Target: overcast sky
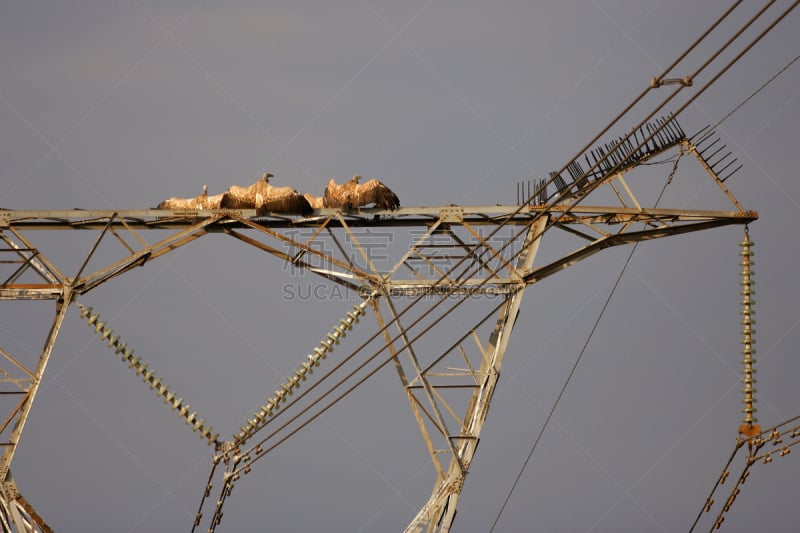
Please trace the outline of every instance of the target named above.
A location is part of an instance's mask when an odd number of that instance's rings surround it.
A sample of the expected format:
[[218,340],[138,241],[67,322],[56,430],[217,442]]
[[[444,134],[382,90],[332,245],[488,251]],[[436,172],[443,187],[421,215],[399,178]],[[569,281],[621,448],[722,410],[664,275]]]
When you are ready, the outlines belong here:
[[[717,18],[732,2],[675,0],[445,1],[76,1],[38,0],[0,4],[0,207],[7,209],[146,209],[171,196],[195,196],[206,182],[211,193],[250,183],[268,169],[278,183],[320,195],[329,178],[377,177],[391,186],[404,206],[512,204],[518,183],[560,168]],[[538,447],[498,521],[497,531],[687,531],[732,450],[741,418],[740,225],[645,243],[638,247]],[[223,235],[209,235],[82,296],[213,428],[227,438],[356,302],[346,295],[323,293],[328,302],[307,296],[320,279],[288,269],[276,259]],[[93,334],[74,308],[68,315],[11,469],[23,494],[56,532],[145,532],[190,530],[210,467],[210,450]],[[431,493],[430,461],[396,373],[389,367],[266,458],[236,485],[218,531],[402,531]],[[797,179],[800,67],[795,63],[723,123],[717,131],[744,167],[726,183],[745,208],[760,212],[750,229],[755,255],[759,419],[764,428],[800,414],[798,240],[800,185]],[[454,531],[487,532],[497,516],[630,251],[629,247],[607,250],[528,289],[479,448],[465,485]],[[689,134],[719,120],[800,54],[800,13],[794,12],[679,117]],[[786,531],[795,527],[800,460],[795,453],[754,468],[722,531]],[[0,315],[0,347],[34,365],[53,316],[53,303],[5,302]],[[686,157],[659,206],[678,209],[732,209],[695,160]],[[28,235],[67,274],[75,272],[97,234],[57,232]],[[688,75],[760,7],[761,2],[745,2],[674,76]],[[466,310],[443,321],[430,340],[431,350],[454,341],[478,315]],[[660,191],[670,167],[656,167],[627,178],[645,195]],[[656,99],[635,109],[605,140],[620,135],[644,116]],[[555,258],[566,249],[561,233],[549,232],[540,253]],[[391,241],[403,254],[405,239],[398,233]],[[98,259],[120,257],[119,245]],[[790,4],[780,0],[771,17]],[[376,330],[371,316],[361,328]]]

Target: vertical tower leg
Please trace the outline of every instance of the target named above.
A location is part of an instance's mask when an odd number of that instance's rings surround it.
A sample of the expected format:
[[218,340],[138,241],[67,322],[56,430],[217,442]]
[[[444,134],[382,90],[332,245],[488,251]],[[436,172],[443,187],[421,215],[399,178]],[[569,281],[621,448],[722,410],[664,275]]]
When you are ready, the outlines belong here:
[[[477,375],[482,378],[471,397],[462,424],[461,433],[456,440],[457,444],[456,454],[451,457],[449,466],[443,475],[439,475],[429,499],[406,529],[407,533],[426,531],[443,533],[449,532],[456,514],[457,506],[469,466],[473,459],[499,376],[510,336],[517,317],[526,286],[522,282],[517,289],[506,301],[500,309],[495,326],[488,339]],[[528,228],[523,245],[524,249],[517,259],[516,270],[524,273],[530,269],[539,246],[541,234],[547,223],[547,217],[541,217]]]
[[27,387],[23,392],[23,398],[6,423],[10,422],[15,417],[14,424],[8,441],[2,443],[3,453],[0,459],[0,481],[2,485],[0,492],[0,505],[4,530],[23,532],[48,531],[49,529],[33,510],[31,506],[21,497],[10,474],[10,466],[39,387],[59,332],[72,298],[72,293],[69,288],[65,288],[61,296],[56,302],[56,314],[38,361],[36,368],[32,371],[24,370],[30,377],[30,381]]

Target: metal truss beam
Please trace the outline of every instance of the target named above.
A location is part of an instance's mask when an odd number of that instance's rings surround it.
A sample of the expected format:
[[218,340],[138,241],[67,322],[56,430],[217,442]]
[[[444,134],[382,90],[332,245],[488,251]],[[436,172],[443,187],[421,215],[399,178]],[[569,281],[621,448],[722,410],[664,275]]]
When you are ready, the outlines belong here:
[[[555,196],[548,196],[544,187],[523,205],[406,207],[392,211],[370,208],[348,210],[318,209],[308,218],[275,215],[257,216],[255,210],[175,211],[153,210],[0,210],[0,300],[56,300],[56,314],[35,368],[28,369],[0,346],[0,384],[11,386],[20,398],[0,427],[2,454],[0,458],[0,521],[5,530],[44,531],[50,530],[19,494],[9,474],[13,456],[67,310],[73,298],[209,234],[227,235],[293,266],[362,294],[382,297],[371,301],[390,360],[395,366],[430,455],[436,480],[430,496],[406,531],[449,532],[464,483],[473,459],[525,288],[606,248],[757,220],[758,214],[744,209],[725,186],[717,174],[725,170],[720,161],[706,160],[706,136],[694,143],[675,131],[650,150],[617,144],[609,149],[624,163],[585,175],[574,161],[570,167],[571,183],[553,178],[558,190]],[[732,204],[732,210],[690,210],[642,206],[623,176],[643,160],[677,146],[681,155],[692,154]],[[413,296],[454,297],[460,300],[487,295],[503,295],[506,299],[486,319],[496,318],[494,328],[483,342],[476,326],[468,335],[476,345],[468,347],[461,341],[431,364],[413,343],[451,311],[443,310],[418,337],[409,335],[393,302]],[[36,244],[32,234],[53,231],[85,231],[98,233],[74,277],[65,276]],[[534,268],[533,261],[544,233],[555,228],[578,240],[580,246],[547,263]],[[387,265],[370,248],[369,240],[380,227],[390,237],[406,227],[411,242],[400,258]],[[620,202],[614,206],[583,205],[588,195],[603,186]],[[98,268],[100,254],[110,243],[123,248],[123,258]],[[142,236],[155,229],[168,236],[151,245]],[[454,358],[467,368],[442,367],[443,360]],[[449,395],[454,389],[467,392],[455,401]],[[397,330],[396,336],[389,335],[389,326]],[[389,309],[384,318],[381,303]]]

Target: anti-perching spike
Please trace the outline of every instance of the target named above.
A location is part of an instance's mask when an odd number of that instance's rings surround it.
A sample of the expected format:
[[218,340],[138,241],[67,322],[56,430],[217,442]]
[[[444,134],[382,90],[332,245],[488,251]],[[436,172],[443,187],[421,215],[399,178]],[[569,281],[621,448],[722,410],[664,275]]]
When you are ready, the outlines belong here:
[[119,341],[120,336],[113,336],[109,338],[108,344],[109,348],[116,346]]
[[[124,352],[127,347],[127,343],[123,342],[118,342],[115,349],[115,354],[119,354]],[[125,357],[123,353],[123,358]]]
[[[129,368],[133,368],[134,366],[138,367],[140,361],[140,357],[132,358],[128,357],[129,361],[129,365],[128,363]],[[131,350],[130,355],[131,356],[133,352]],[[129,354],[125,354],[128,355],[129,355]]]
[[91,325],[95,323],[99,318],[99,314],[93,314],[89,316],[87,320],[88,324]]
[[141,363],[140,361],[140,363],[136,365],[136,375],[140,375],[147,371],[148,367],[148,363]]
[[112,335],[113,331],[111,328],[107,328],[105,329],[104,329],[102,334],[101,336],[101,340],[105,340]]
[[85,318],[91,313],[92,309],[92,307],[86,307],[80,304],[78,304],[80,309],[81,309],[81,318]]
[[173,400],[171,408],[173,409],[171,410],[175,410],[181,407],[183,401],[182,398],[177,398],[179,399]]
[[152,390],[160,386],[161,382],[161,379],[159,378],[155,378],[150,381],[150,389]]
[[97,322],[97,323],[95,326],[95,333],[98,333],[105,328],[106,323],[104,322]]

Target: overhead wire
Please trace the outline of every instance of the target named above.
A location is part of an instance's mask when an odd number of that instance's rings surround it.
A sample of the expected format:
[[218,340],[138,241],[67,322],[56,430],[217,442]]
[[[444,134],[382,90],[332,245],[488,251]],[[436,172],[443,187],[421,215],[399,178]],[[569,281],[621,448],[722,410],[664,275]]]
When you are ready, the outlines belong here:
[[720,125],[747,103],[777,78],[800,58],[800,54],[798,54],[783,67],[745,99],[737,105],[709,129],[714,130]]
[[[389,326],[395,322],[404,314],[421,300],[426,295],[421,295],[398,314],[381,329],[365,341],[335,367],[330,370],[328,374],[323,375],[320,379],[302,392],[295,401],[309,393],[319,384],[331,374],[362,350]],[[706,90],[710,87],[711,83],[715,81],[735,63],[748,50],[756,43],[790,11],[800,2],[800,0],[798,0],[763,32],[758,36],[746,47],[745,51],[739,54],[718,73],[712,78],[711,82],[707,83],[674,114],[675,117],[681,112]],[[443,298],[405,328],[406,332],[415,326],[442,303],[445,301],[446,297],[452,294],[455,290],[455,286],[463,275],[458,278],[449,291]],[[689,51],[693,50],[710,31],[718,25],[741,2],[736,2],[724,15],[714,23],[710,29],[704,32],[703,36],[694,43],[681,57],[685,57]],[[736,33],[736,37],[744,31],[758,19],[775,0],[772,0],[738,31]],[[642,123],[643,124],[676,96],[676,94],[685,86],[681,86],[666,98]],[[466,256],[449,269],[449,271],[436,282],[432,285],[435,287],[446,279],[447,275],[451,273],[466,260]],[[633,107],[630,104],[626,109],[615,118],[610,125],[603,129],[603,133],[607,131],[627,113]],[[379,355],[387,348],[389,344],[393,343],[399,339],[400,334],[387,343],[367,360],[367,363]],[[520,236],[524,229],[511,239],[502,247],[493,253],[491,260],[507,248],[514,239]],[[431,327],[443,319],[445,315],[462,304],[464,300],[455,303],[455,304],[426,329],[426,331]],[[532,202],[536,195],[533,195],[514,212],[509,215],[509,217],[519,213],[521,209]],[[728,40],[712,57],[716,57],[733,42],[733,38]],[[575,159],[587,150],[601,135],[598,135],[583,149],[572,159]],[[703,65],[694,72],[691,77],[695,77],[711,63],[707,60]],[[567,214],[581,198],[577,198],[565,209],[561,216]],[[504,221],[486,237],[486,241],[493,235],[497,233],[501,227],[505,225]],[[560,202],[565,194],[555,198],[547,207],[551,207]],[[541,217],[543,213],[548,211],[548,209],[544,209],[533,216],[533,221]],[[660,77],[662,78],[668,74],[670,69],[679,62],[675,61]],[[634,102],[638,102],[652,87],[648,87]],[[581,179],[584,181],[596,166],[589,169]],[[414,341],[399,347],[398,352],[403,350]],[[640,148],[655,135],[655,133],[642,142]],[[555,223],[551,221],[541,233],[545,231]],[[479,287],[486,283],[486,279],[477,286]],[[561,169],[561,173],[566,169],[566,165]],[[625,140],[631,135],[627,135],[623,140]],[[308,407],[302,411],[307,411]],[[596,183],[590,186],[596,186]],[[298,416],[303,414],[299,412]],[[365,363],[360,366],[363,367]]]
[[[414,326],[415,325],[423,318],[428,314],[443,301],[443,300],[430,309],[421,317],[415,321],[409,326],[405,329],[407,330]],[[354,355],[363,348],[363,344],[362,346],[355,350],[353,354],[350,355],[352,356]],[[380,332],[380,331],[372,338],[365,342],[365,345],[377,336]],[[404,312],[409,308],[417,302],[413,302],[402,312]],[[451,272],[456,268],[457,268],[458,265],[456,265],[451,268]],[[386,346],[385,345],[383,349],[382,349],[376,354],[374,355],[377,355],[384,350]],[[457,303],[457,304],[452,307],[451,310],[461,304],[459,303]],[[306,393],[311,391],[311,387],[304,392]],[[337,369],[335,368],[330,370],[331,373],[335,371]],[[434,324],[443,318],[443,316],[439,318]],[[396,338],[391,342],[393,342],[398,339]],[[730,44],[730,40],[726,45]],[[401,313],[400,313],[397,318],[399,318],[400,314],[403,314]],[[664,104],[661,104],[663,105],[659,107],[663,107]],[[401,350],[405,348],[405,346],[401,349]],[[347,361],[343,361],[342,364],[345,362]],[[555,200],[557,201],[553,203],[555,203],[559,200]],[[419,301],[419,298],[416,300]],[[340,365],[337,366],[341,366],[341,363]],[[655,113],[654,111],[653,115]],[[500,251],[497,252],[500,253]],[[444,278],[445,277],[441,278],[444,279]],[[441,281],[441,280],[442,279],[438,280]],[[431,327],[433,325],[432,323]],[[752,19],[751,22],[752,24]],[[496,229],[495,232],[497,231]],[[451,292],[452,294],[452,289]],[[429,327],[428,330],[430,327],[429,325]],[[763,10],[762,11],[763,13]],[[437,283],[438,285],[438,282]],[[388,344],[387,345],[388,347]],[[316,383],[315,384],[316,386]]]
[[[800,2],[797,0],[762,32],[741,52],[715,75],[682,106],[672,115],[676,117],[682,112],[702,94],[748,51],[758,42]],[[421,294],[368,339],[355,349],[338,365],[310,387],[302,392],[296,400],[302,398],[344,364],[360,352],[391,325],[398,322],[401,317],[426,297],[426,294]],[[718,19],[671,65],[658,77],[653,79],[661,80],[707,37],[743,0],[738,0]],[[578,157],[619,121],[654,88],[651,84],[588,143],[572,160]],[[553,198],[545,208],[535,214],[529,224],[531,224],[546,213],[554,206],[566,199],[571,200],[558,217],[552,217],[558,220],[569,212],[583,197],[572,198],[569,189]],[[749,21],[705,63],[693,73],[689,79],[696,77],[744,31],[758,19],[775,0],[772,0]],[[405,332],[414,327],[432,312],[457,290],[467,272],[464,272],[452,283],[446,295],[405,328]],[[418,335],[404,344],[398,351],[404,350],[443,319],[448,314],[463,303],[466,299],[461,299],[436,319]],[[523,203],[493,230],[485,239],[490,239],[516,215],[533,202],[538,194],[534,194]],[[686,86],[682,84],[674,91],[643,120],[640,125],[645,123],[675,97]],[[592,171],[608,158],[606,155],[571,185],[573,186],[585,183]],[[399,334],[387,342],[363,364],[358,369],[362,368],[400,338]],[[455,271],[470,255],[466,255],[431,286],[435,287],[447,279],[448,275]],[[514,238],[508,240],[504,246],[493,252],[490,261],[501,253],[526,230],[522,229]],[[566,165],[542,185],[545,187],[554,181],[556,177],[566,170]],[[307,407],[290,419],[287,424],[296,420],[311,408]],[[587,185],[584,196],[600,185],[596,182]],[[557,222],[549,220],[536,239]],[[653,138],[663,125],[642,142],[637,149]],[[332,393],[334,389],[330,389],[314,402],[316,403]],[[382,363],[381,367],[393,359],[391,357]],[[518,256],[523,250],[519,250],[510,260]],[[477,288],[481,287],[488,281],[487,277]],[[502,303],[493,310],[492,315],[502,304]],[[618,163],[609,173],[620,166]],[[628,134],[622,141],[626,140],[631,136]],[[354,389],[350,388],[347,393]]]
[[[598,327],[632,258],[635,254],[639,244],[637,241],[633,246],[616,279],[592,327],[553,404],[532,445],[530,450],[501,506],[489,531],[494,531],[497,524],[530,461],[562,398]],[[680,155],[674,160],[672,169],[654,204],[657,207],[666,189],[672,182],[680,160]]]

